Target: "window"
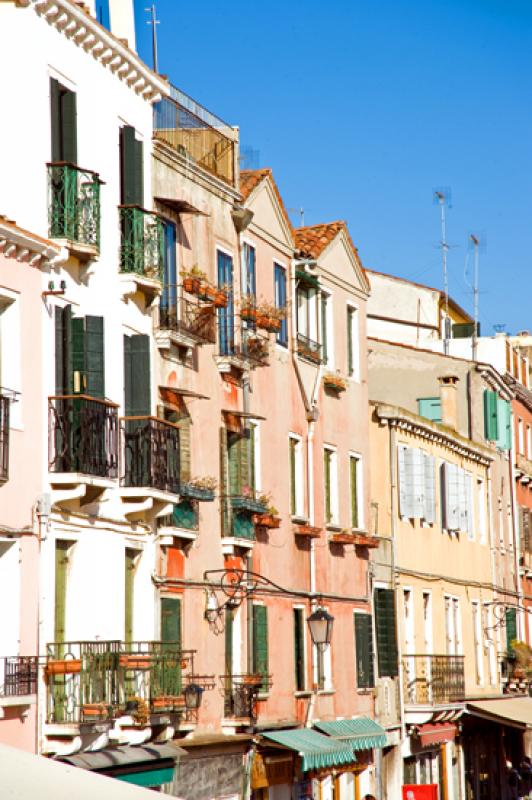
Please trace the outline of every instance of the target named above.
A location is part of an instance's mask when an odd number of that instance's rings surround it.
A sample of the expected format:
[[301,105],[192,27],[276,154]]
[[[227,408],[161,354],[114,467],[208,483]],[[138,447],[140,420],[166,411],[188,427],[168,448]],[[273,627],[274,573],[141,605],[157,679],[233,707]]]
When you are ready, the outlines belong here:
[[445,621],[446,641],[447,655],[458,655],[462,653],[461,626],[459,599],[445,595]]
[[374,685],[374,662],[373,643],[372,620],[370,614],[354,612],[355,634],[356,672],[357,688],[372,688]]
[[485,484],[483,478],[477,478],[477,527],[479,534],[479,539],[482,544],[486,542],[487,529],[486,520],[487,520],[486,513],[486,507]]
[[122,126],[120,130],[120,171],[121,205],[131,205],[144,206],[143,142],[138,139],[134,128],[130,126]]
[[518,420],[518,451],[520,455],[525,455],[524,429],[524,425],[523,421],[520,417]]
[[318,337],[318,310],[319,294],[316,288],[308,283],[300,281],[297,286],[296,295],[297,315],[296,319],[297,327],[297,351],[299,356],[314,364],[320,364],[322,359],[321,346]]
[[177,643],[177,649],[181,649],[182,633],[182,603],[181,598],[171,597],[161,597],[161,641],[167,643]]
[[517,621],[516,608],[506,608],[505,613],[506,639],[506,649],[508,657],[512,657],[514,654],[514,650],[512,644],[517,638]]
[[511,450],[511,407],[510,403],[499,397],[496,392],[485,390],[484,395],[484,408],[485,438],[490,441],[494,441],[499,449],[506,450]]
[[97,21],[103,26],[109,30],[110,30],[110,19],[109,4],[109,0],[96,0],[95,5],[95,13]]
[[427,419],[440,424],[442,420],[441,413],[441,399],[438,397],[431,397],[429,398],[420,398],[417,400],[418,408],[418,415]]
[[362,497],[362,459],[358,456],[350,455],[349,459],[350,471],[350,489],[351,511],[351,527],[355,529],[360,529],[364,525],[362,510],[363,506]]
[[285,347],[288,345],[288,331],[287,308],[287,291],[286,270],[281,266],[275,263],[274,268],[274,290],[275,306],[280,309],[284,309],[285,313],[281,320],[281,326],[276,335],[276,342]]
[[414,620],[414,600],[413,591],[410,589],[403,589],[403,608],[404,620],[405,642],[405,652],[412,655],[415,651]]
[[443,493],[442,514],[443,518],[442,525],[448,531],[460,531],[467,532],[469,538],[473,538],[474,534],[473,527],[472,476],[456,465],[448,462],[443,462],[441,467],[442,473],[442,485]]
[[332,307],[332,297],[328,292],[321,291],[321,333],[322,355],[322,362],[327,365],[330,369],[334,368],[334,351],[333,330]]
[[347,311],[347,331],[348,375],[355,380],[359,380],[359,317],[357,309],[352,306],[348,306]]
[[[21,393],[22,385],[21,325],[19,296],[3,289],[0,295],[0,395],[2,388]],[[22,414],[22,397],[18,396],[15,402],[9,401],[9,424],[11,428],[21,428],[23,423]]]
[[329,447],[324,447],[324,490],[325,512],[325,520],[326,524],[338,524],[338,484],[337,461],[337,455],[335,450]]
[[219,347],[220,355],[229,355],[234,354],[235,350],[234,333],[234,309],[233,286],[233,260],[231,256],[219,250],[217,250],[217,259],[218,287],[227,287],[228,299],[227,306],[218,309]]
[[177,319],[177,275],[176,252],[176,227],[174,223],[166,220],[163,222],[164,238],[164,258],[163,262],[164,276],[164,283],[162,293],[160,299],[160,310],[171,313],[173,319]]
[[396,633],[396,622],[394,589],[376,588],[374,592],[374,606],[375,626],[379,677],[396,677],[398,673],[398,657]]
[[474,641],[476,676],[476,681],[478,685],[482,686],[484,682],[483,646],[482,637],[482,626],[480,605],[478,601],[472,601],[473,627]]
[[303,470],[302,443],[300,438],[290,434],[289,439],[289,456],[290,478],[290,503],[291,515],[296,517],[303,518],[304,514],[303,495]]
[[[490,602],[484,603],[485,633],[488,652],[489,679],[490,685],[495,685],[498,679],[497,674],[496,644],[494,640],[495,630],[493,623],[493,607]],[[499,626],[497,625],[497,631],[499,630]]]
[[56,540],[55,545],[55,597],[54,620],[54,641],[60,643],[65,641],[66,635],[67,591],[68,568],[72,549],[72,542]]
[[151,414],[150,359],[150,337],[146,335],[124,335],[124,412],[126,417],[133,416],[146,416]]
[[254,247],[246,242],[243,245],[242,253],[243,259],[242,282],[242,293],[247,296],[256,299],[256,252]]
[[433,524],[435,520],[435,464],[434,457],[417,448],[411,448],[404,445],[398,445],[399,484],[399,509],[401,517],[412,519],[422,519],[428,524]]
[[530,460],[532,460],[532,429],[530,425],[526,425],[526,457]]
[[422,596],[423,604],[423,617],[424,637],[425,653],[431,655],[433,650],[432,614],[432,596],[429,591],[425,591]]
[[253,604],[253,642],[252,665],[253,673],[263,675],[263,682],[259,690],[264,692],[268,691],[269,686],[268,675],[269,670],[268,666],[269,662],[268,649],[268,626],[267,607],[263,605],[259,605]]
[[83,317],[72,317],[72,306],[55,308],[55,375],[56,391],[57,395],[84,394],[98,398],[105,398],[104,339],[104,321],[102,317],[89,316]]
[[76,93],[64,87],[56,79],[50,79],[51,127],[51,162],[66,162],[73,165],[77,165],[77,132]]
[[304,609],[300,608],[293,608],[293,615],[294,643],[295,686],[296,691],[304,691],[306,687],[305,639],[305,628]]
[[134,590],[135,574],[138,557],[138,553],[135,549],[125,548],[125,560],[124,565],[125,569],[124,592],[124,641],[128,643],[133,641],[134,623]]

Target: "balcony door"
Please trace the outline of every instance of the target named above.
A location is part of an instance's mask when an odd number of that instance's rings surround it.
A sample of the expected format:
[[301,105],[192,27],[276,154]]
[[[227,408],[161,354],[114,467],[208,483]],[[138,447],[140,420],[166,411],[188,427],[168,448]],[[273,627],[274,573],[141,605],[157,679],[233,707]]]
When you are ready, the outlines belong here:
[[176,252],[176,227],[174,223],[165,220],[163,223],[164,239],[164,260],[163,264],[164,276],[164,283],[160,301],[160,309],[168,315],[172,315],[177,319],[177,275]]
[[182,643],[182,601],[180,597],[161,597],[161,657],[158,663],[159,669],[155,671],[154,676],[156,687],[162,694],[174,697],[179,696],[182,690],[182,661],[181,657]]
[[151,454],[150,427],[147,418],[151,413],[150,359],[150,337],[146,335],[124,335],[124,409],[126,417],[123,442],[124,452],[125,486],[149,486],[151,471]]
[[218,309],[219,345],[221,355],[230,355],[234,353],[234,303],[233,280],[233,260],[231,256],[221,251],[217,251],[217,268],[218,286],[227,288],[228,303],[226,307]]

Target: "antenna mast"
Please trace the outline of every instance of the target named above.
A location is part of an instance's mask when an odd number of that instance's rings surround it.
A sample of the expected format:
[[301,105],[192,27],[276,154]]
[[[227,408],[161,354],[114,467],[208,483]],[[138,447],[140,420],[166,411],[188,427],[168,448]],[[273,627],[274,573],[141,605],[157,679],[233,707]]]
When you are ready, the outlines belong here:
[[441,228],[441,238],[442,262],[443,272],[445,313],[444,324],[444,352],[447,356],[449,352],[450,325],[449,312],[448,270],[447,272],[447,257],[448,245],[446,241],[446,221],[445,212],[446,196],[443,191],[435,191],[435,197],[440,206]]
[[152,26],[152,46],[153,64],[153,68],[154,72],[158,73],[158,62],[157,41],[156,26],[160,21],[156,19],[156,15],[155,2],[149,7],[144,10],[150,13],[150,19],[145,23]]
[[479,238],[473,234],[470,234],[470,240],[472,241],[474,248],[474,270],[473,285],[474,307],[474,327],[472,339],[472,357],[475,362],[477,359],[477,338],[479,309]]

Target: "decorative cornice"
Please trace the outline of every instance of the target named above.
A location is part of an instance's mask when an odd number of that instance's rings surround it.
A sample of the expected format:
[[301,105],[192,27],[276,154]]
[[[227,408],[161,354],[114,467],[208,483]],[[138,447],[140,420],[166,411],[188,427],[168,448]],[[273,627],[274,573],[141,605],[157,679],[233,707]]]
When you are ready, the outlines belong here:
[[514,395],[511,389],[505,382],[500,374],[495,368],[488,364],[483,363],[475,364],[475,369],[494,391],[500,393],[503,398],[508,401],[512,400]]
[[43,238],[24,229],[19,227],[14,223],[0,216],[0,253],[6,257],[11,258],[34,267],[44,267],[65,259],[68,255],[67,251],[51,241]]
[[488,449],[475,444],[450,429],[424,419],[399,407],[374,403],[376,417],[389,427],[410,433],[436,445],[444,446],[456,454],[487,467],[494,459],[494,455]]
[[141,59],[120,40],[101,25],[87,12],[70,0],[27,0],[24,5],[33,8],[35,12],[64,35],[106,67],[131,88],[135,93],[151,103],[157,102],[163,96],[168,95],[170,90],[167,82],[147,67]]

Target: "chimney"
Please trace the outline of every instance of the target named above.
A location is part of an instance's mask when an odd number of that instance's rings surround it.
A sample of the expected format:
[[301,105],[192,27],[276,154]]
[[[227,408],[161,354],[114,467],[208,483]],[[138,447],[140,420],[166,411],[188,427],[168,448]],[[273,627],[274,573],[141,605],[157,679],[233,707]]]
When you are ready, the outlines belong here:
[[457,385],[460,378],[453,375],[439,377],[441,408],[441,414],[442,424],[457,431],[458,425]]

